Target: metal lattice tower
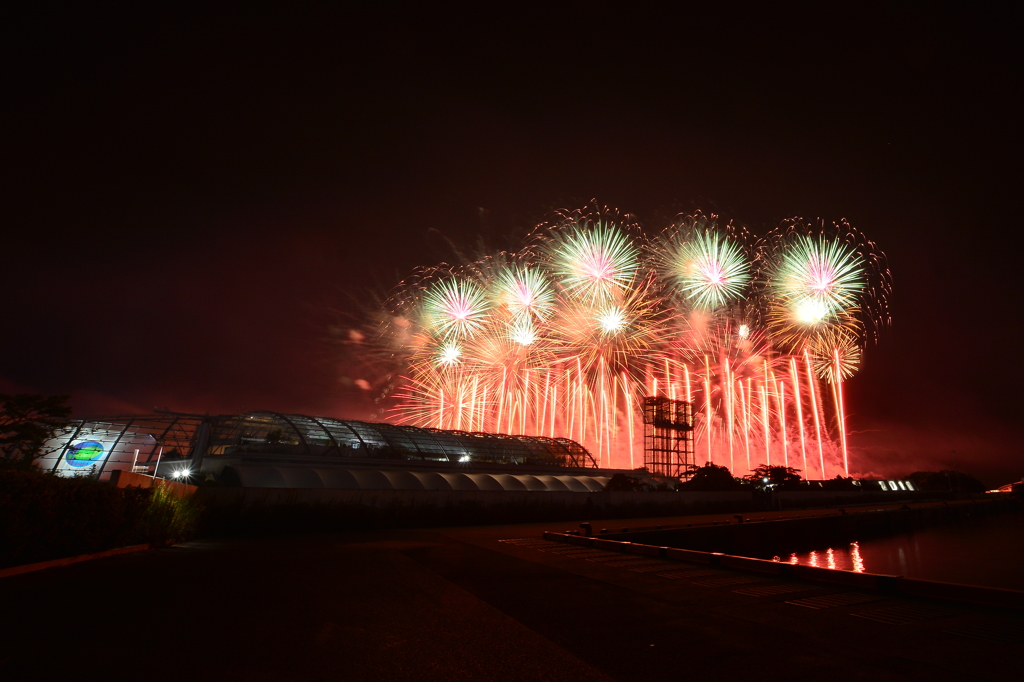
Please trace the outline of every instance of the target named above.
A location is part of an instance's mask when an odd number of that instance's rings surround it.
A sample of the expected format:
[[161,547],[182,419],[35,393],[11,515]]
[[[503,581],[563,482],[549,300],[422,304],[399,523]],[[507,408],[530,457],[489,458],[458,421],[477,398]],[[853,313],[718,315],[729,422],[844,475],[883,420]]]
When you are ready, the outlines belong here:
[[690,470],[696,464],[692,438],[693,426],[691,403],[658,396],[645,396],[643,400],[644,444],[644,465],[652,473],[678,478]]

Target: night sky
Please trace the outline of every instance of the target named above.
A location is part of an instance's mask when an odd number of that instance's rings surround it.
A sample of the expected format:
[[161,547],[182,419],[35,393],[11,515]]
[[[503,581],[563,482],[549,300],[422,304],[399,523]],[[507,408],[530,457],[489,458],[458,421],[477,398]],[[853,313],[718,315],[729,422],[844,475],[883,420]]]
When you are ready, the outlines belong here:
[[581,207],[591,200],[634,214],[652,235],[678,213],[703,209],[762,234],[789,216],[850,220],[887,253],[894,280],[893,323],[846,388],[852,447],[863,471],[895,475],[956,465],[995,486],[1024,474],[1019,441],[1022,385],[1020,289],[1021,75],[1020,22],[1006,14],[872,6],[820,14],[768,6],[668,12],[654,5],[580,2],[450,10],[429,3],[409,8],[262,7],[49,9],[8,17],[3,28],[2,270],[5,291],[0,349],[0,390],[71,394],[77,416],[171,409],[215,413],[258,408],[367,419],[378,406],[353,380],[376,381],[339,341],[362,310],[416,267],[456,259],[451,246],[516,249],[525,231],[557,209]]

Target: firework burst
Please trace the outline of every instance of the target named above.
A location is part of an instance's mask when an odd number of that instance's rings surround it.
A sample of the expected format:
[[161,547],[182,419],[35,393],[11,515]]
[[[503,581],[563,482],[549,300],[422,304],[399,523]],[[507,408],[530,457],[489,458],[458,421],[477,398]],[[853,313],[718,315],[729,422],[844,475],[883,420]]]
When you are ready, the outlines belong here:
[[811,348],[811,354],[814,370],[816,375],[831,384],[842,382],[855,374],[861,362],[862,354],[862,348],[856,336],[852,334],[845,327],[841,327],[823,334],[816,338]]
[[706,459],[741,469],[757,462],[802,464],[804,471],[826,477],[825,452],[847,465],[842,385],[859,367],[864,346],[887,321],[890,276],[878,248],[845,222],[828,226],[793,219],[751,246],[745,231],[698,215],[682,217],[650,243],[629,217],[605,210],[565,212],[536,229],[520,253],[490,255],[456,269],[443,266],[423,271],[396,290],[386,313],[378,316],[377,345],[403,367],[392,408],[396,420],[422,426],[568,437],[586,444],[604,466],[634,466],[640,449],[636,425],[642,396],[660,395],[689,402],[694,408],[697,449]]
[[751,263],[739,240],[730,235],[732,231],[729,226],[719,229],[713,216],[710,221],[699,215],[687,218],[668,230],[654,250],[654,259],[662,277],[673,291],[683,298],[691,308],[701,310],[716,310],[740,299],[751,280]]
[[640,250],[618,224],[605,219],[573,219],[552,230],[548,252],[553,274],[567,295],[590,303],[603,302],[622,294],[636,275],[640,264]]
[[640,285],[626,289],[620,300],[594,304],[569,298],[564,301],[559,314],[552,322],[551,332],[561,356],[568,361],[579,363],[586,371],[603,366],[615,372],[627,371],[632,376],[654,351],[662,321],[658,308],[658,299],[650,295],[649,287]]
[[483,328],[487,318],[489,307],[486,297],[480,287],[472,280],[452,277],[436,283],[428,289],[424,297],[424,317],[427,328],[440,337],[460,337],[469,336]]
[[824,321],[851,307],[855,303],[857,296],[865,287],[861,259],[852,247],[836,238],[826,239],[824,235],[796,235],[786,243],[772,278],[777,297],[792,310],[798,321],[809,324]]
[[518,320],[525,318],[539,321],[547,319],[555,310],[555,297],[550,281],[538,268],[511,266],[498,272],[495,285],[497,305],[505,308],[510,316]]

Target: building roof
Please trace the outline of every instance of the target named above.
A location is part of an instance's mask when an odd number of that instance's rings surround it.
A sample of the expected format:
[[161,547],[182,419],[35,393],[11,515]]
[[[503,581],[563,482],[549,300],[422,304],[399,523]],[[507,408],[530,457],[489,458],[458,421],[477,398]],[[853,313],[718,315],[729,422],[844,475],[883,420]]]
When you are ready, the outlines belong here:
[[[271,456],[279,462],[314,457],[337,465],[349,460],[388,460],[584,468],[598,468],[595,460],[583,446],[570,439],[446,430],[262,411],[212,416],[164,412],[141,415],[126,415],[75,420],[48,445],[51,452],[40,464],[55,471],[81,471],[84,465],[96,466],[98,473],[153,464],[158,457],[169,459],[189,458],[194,460],[242,455]],[[78,448],[83,443],[89,443],[87,450]]]

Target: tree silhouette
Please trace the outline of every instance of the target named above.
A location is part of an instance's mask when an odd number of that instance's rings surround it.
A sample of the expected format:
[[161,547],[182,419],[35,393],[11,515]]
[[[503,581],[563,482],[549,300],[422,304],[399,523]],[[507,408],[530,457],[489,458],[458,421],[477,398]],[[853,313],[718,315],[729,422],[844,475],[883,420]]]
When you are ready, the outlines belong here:
[[678,486],[678,490],[699,491],[730,491],[742,488],[743,484],[735,479],[728,468],[708,462],[704,466],[697,468],[689,479]]
[[790,467],[761,464],[749,474],[745,478],[760,488],[773,488],[790,489],[797,488],[802,478],[799,474],[800,470]]
[[72,409],[67,403],[70,397],[65,395],[49,396],[30,394],[0,394],[0,459],[6,466],[20,468],[30,468],[34,460],[43,454],[42,449],[46,441],[54,437],[57,431],[67,425]]

